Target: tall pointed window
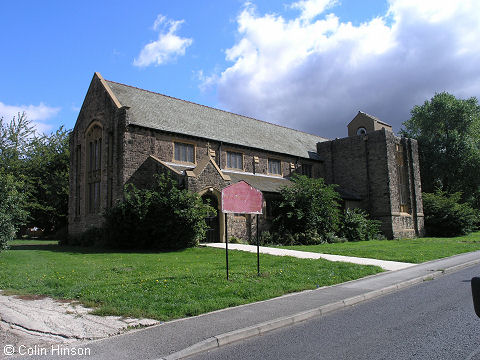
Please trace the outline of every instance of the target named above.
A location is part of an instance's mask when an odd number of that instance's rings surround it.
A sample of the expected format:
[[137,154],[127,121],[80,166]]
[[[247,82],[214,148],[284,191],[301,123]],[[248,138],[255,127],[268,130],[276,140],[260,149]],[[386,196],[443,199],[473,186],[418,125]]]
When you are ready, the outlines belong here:
[[75,151],[75,216],[80,216],[80,185],[81,177],[80,179],[81,163],[81,145],[77,145]]
[[407,171],[405,163],[405,155],[404,148],[403,144],[396,144],[396,151],[395,155],[396,159],[397,175],[398,188],[399,196],[399,208],[400,212],[410,213],[410,204],[409,197],[408,180]]
[[87,213],[100,213],[101,204],[101,186],[102,164],[102,128],[97,125],[93,125],[86,135],[87,151],[87,187],[86,191],[87,207]]

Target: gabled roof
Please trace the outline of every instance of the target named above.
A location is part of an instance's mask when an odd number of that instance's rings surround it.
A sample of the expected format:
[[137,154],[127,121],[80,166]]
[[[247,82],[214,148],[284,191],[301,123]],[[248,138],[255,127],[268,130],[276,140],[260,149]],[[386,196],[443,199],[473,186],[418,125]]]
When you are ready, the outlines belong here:
[[391,125],[381,120],[375,116],[369,114],[362,111],[358,111],[358,114],[356,115],[360,114],[372,119],[383,125],[385,125],[391,127]]
[[129,106],[129,124],[175,133],[192,136],[279,153],[306,158],[318,159],[316,152],[316,143],[329,140],[328,139],[266,122],[171,97],[107,80],[106,82],[122,106]]
[[187,176],[198,177],[205,169],[208,164],[211,163],[223,180],[227,181],[231,180],[229,176],[224,174],[210,155],[208,155],[202,159],[193,170],[186,170],[185,172]]

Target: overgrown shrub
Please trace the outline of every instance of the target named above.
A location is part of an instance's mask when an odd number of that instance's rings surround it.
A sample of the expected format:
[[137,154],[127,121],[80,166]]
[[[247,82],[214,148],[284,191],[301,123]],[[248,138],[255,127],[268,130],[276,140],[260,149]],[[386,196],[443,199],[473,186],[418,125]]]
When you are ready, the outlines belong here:
[[348,242],[349,241],[365,241],[375,239],[379,235],[380,229],[380,222],[375,220],[368,219],[368,214],[364,211],[360,209],[347,209],[344,213],[342,225],[340,233],[342,237],[346,238]]
[[[273,240],[276,238],[271,232],[267,230],[265,231],[260,232],[259,241],[259,245],[278,245],[279,243],[280,242]],[[252,236],[251,240],[249,242],[250,245],[257,245],[257,243],[256,236]]]
[[434,193],[422,193],[425,219],[425,226],[427,234],[431,236],[440,236],[447,237],[468,234],[474,230],[478,221],[478,211],[474,209],[466,203],[460,203],[461,193],[448,194],[439,190]]
[[131,184],[126,187],[124,200],[118,203],[106,212],[104,226],[107,246],[128,249],[151,249],[172,250],[196,246],[205,236],[207,228],[204,218],[210,213],[215,213],[215,209],[204,203],[199,195],[184,189],[180,189],[176,181],[172,178],[163,174],[158,177],[153,189],[138,189]]
[[233,236],[232,235],[229,239],[229,243],[234,244],[244,244],[247,243],[243,240],[237,237]]
[[12,175],[8,175],[0,170],[0,251],[6,248],[8,241],[10,241],[14,238],[19,226],[25,221],[27,214],[24,208],[24,194],[20,191],[21,185]]
[[324,242],[330,233],[334,233],[338,232],[340,220],[339,202],[340,198],[333,185],[326,185],[323,179],[319,178],[315,179],[299,175],[295,175],[291,178],[293,185],[282,188],[280,192],[281,196],[275,209],[272,231],[278,236],[278,241],[283,244],[308,244]]

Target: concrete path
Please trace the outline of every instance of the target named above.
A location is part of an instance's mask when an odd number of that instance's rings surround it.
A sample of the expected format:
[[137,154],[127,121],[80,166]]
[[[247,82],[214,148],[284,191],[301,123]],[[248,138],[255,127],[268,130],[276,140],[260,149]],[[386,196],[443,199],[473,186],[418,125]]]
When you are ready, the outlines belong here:
[[[330,261],[345,262],[366,265],[373,265],[378,266],[386,270],[398,270],[414,266],[415,264],[401,262],[380,260],[376,259],[345,256],[301,251],[260,246],[260,253],[281,256],[289,256],[306,259],[325,259]],[[257,252],[257,247],[253,245],[237,244],[229,244],[228,247],[233,250],[238,250],[255,253]],[[206,243],[205,246],[225,249],[225,243]]]

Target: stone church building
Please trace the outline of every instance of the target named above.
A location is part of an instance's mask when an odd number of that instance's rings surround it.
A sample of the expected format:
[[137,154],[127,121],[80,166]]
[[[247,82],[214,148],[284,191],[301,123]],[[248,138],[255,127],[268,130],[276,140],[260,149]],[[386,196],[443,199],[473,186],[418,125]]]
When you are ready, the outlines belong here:
[[[221,211],[221,190],[226,186],[243,180],[264,193],[264,210],[259,219],[260,230],[268,229],[271,219],[272,200],[278,197],[279,189],[290,184],[289,177],[297,173],[316,178],[321,177],[328,183],[337,184],[345,207],[366,209],[371,217],[381,221],[383,233],[390,238],[423,236],[424,228],[417,141],[410,139],[396,137],[389,125],[370,115],[359,112],[348,126],[348,137],[332,140],[288,128],[103,79],[99,73],[95,72],[70,138],[70,156],[69,235],[78,235],[90,227],[102,224],[102,212],[122,196],[125,184],[131,182],[140,187],[150,186],[156,173],[169,172],[186,188],[199,194],[218,209],[218,215],[207,219],[209,226],[208,241],[225,241],[224,215]],[[254,215],[228,214],[228,235],[245,239],[254,233],[257,224]]]

